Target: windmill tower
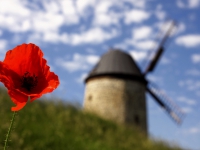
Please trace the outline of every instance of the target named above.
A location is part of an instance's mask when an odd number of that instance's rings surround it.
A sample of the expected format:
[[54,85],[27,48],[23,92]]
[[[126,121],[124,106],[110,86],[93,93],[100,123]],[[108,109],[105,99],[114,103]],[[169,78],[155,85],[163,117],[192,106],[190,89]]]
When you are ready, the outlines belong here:
[[171,118],[178,123],[181,123],[182,113],[179,108],[162,93],[152,84],[145,78],[146,74],[153,71],[160,57],[163,52],[163,45],[167,37],[170,32],[171,27],[163,39],[154,57],[143,74],[137,65],[130,55],[118,49],[114,49],[109,51],[101,57],[100,61],[96,65],[89,74],[85,80],[86,86],[85,90],[84,105],[84,110],[94,113],[106,119],[112,120],[119,123],[137,126],[145,133],[148,134],[147,123],[147,115],[146,102],[145,95],[146,91],[150,94],[161,107],[164,108]]

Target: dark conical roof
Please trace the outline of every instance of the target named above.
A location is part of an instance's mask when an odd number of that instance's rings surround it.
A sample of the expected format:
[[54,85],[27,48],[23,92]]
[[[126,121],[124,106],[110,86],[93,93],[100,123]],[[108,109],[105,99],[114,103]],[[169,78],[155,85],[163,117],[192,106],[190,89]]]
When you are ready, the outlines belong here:
[[86,81],[91,78],[98,76],[108,75],[117,76],[126,76],[137,77],[141,78],[142,76],[140,69],[138,67],[130,55],[120,50],[116,49],[112,50],[109,50],[107,53],[102,56],[100,60],[92,70],[89,74],[85,81]]

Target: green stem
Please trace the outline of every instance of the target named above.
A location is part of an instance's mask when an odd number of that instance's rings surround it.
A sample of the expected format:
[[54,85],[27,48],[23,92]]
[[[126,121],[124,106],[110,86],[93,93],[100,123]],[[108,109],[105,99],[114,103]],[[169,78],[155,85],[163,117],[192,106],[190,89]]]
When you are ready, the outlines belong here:
[[16,111],[14,111],[11,121],[10,126],[7,133],[4,146],[4,150],[6,150],[8,142],[10,135],[13,125],[16,114]]

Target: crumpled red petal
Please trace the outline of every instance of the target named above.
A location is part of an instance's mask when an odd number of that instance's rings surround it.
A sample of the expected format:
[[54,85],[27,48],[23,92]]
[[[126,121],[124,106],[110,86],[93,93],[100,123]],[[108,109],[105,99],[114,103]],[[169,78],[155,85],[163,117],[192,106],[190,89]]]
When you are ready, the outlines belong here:
[[35,99],[39,98],[44,94],[49,93],[56,89],[57,88],[59,84],[59,80],[57,75],[56,75],[52,72],[50,72],[46,80],[47,80],[47,84],[49,84],[39,93],[37,94],[39,95],[33,96],[30,97],[30,102],[34,101]]
[[[34,44],[30,43],[31,44],[23,44],[16,47],[12,50],[9,50],[6,54],[5,58],[3,62],[4,63],[9,66],[10,69],[16,73],[21,76],[27,71],[30,73],[35,73],[33,74],[38,75],[43,70],[41,70],[42,68],[40,67],[42,62],[43,57],[43,53],[40,49],[39,47]],[[39,67],[41,68],[38,68]]]
[[10,89],[14,88],[14,85],[18,84],[18,80],[20,80],[18,75],[16,73],[9,69],[9,67],[7,65],[0,61],[0,81],[4,84],[7,89]]
[[16,91],[14,86],[16,82],[13,81],[19,80],[19,79],[15,73],[11,70],[10,70],[8,66],[1,62],[0,63],[0,80],[5,86],[8,90],[8,94],[10,95],[11,99],[16,105],[16,106],[11,108],[12,111],[18,111],[23,108],[26,104],[28,99],[28,96],[24,95],[17,91]]
[[10,91],[12,90],[8,91],[9,96],[10,94],[11,99],[16,105],[16,106],[11,108],[12,111],[18,111],[22,109],[26,104],[28,100],[28,96],[24,95],[19,92],[15,90]]

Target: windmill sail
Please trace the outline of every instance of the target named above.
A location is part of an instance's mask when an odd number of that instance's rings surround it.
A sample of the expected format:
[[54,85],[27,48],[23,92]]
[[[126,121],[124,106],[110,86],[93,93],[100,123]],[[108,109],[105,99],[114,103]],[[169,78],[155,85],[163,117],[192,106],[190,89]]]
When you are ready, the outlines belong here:
[[146,69],[144,73],[144,75],[148,73],[149,72],[153,71],[154,70],[156,65],[160,58],[164,50],[164,46],[163,46],[167,39],[167,38],[170,34],[171,33],[174,26],[174,22],[172,21],[170,26],[164,37],[159,45],[156,53],[152,60]]
[[162,108],[164,108],[172,119],[178,124],[181,124],[182,120],[182,119],[184,115],[183,113],[177,105],[171,101],[169,97],[168,97],[162,92],[153,84],[149,84],[149,87],[148,85],[147,90],[150,94]]
[[160,48],[152,60],[151,64],[149,65],[145,72],[145,74],[149,72],[153,71],[158,61],[164,50],[163,46],[162,48],[161,46]]

